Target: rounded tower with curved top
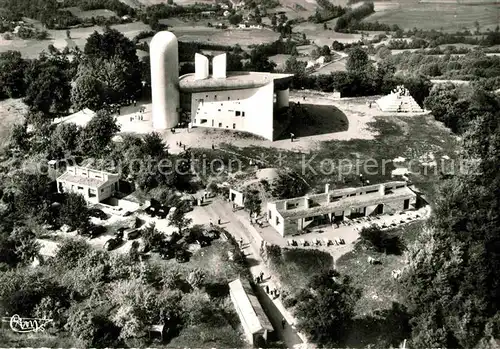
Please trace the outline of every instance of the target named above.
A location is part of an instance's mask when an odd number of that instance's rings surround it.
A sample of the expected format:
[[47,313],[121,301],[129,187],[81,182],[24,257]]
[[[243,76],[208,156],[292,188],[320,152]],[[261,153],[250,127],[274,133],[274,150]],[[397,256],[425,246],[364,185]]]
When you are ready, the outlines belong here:
[[154,129],[163,130],[177,126],[179,119],[179,110],[180,106],[179,87],[178,41],[175,35],[168,31],[160,31],[152,39],[150,45],[151,86],[152,90],[152,123]]

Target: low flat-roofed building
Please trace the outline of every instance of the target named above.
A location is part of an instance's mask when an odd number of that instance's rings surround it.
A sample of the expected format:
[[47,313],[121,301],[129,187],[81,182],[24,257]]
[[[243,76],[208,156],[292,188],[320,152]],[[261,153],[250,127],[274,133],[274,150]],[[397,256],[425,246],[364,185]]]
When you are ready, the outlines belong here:
[[254,294],[248,281],[239,279],[237,279],[229,283],[230,292],[230,296],[237,313],[239,317],[246,336],[249,342],[256,345],[262,345],[262,339],[265,343],[270,335],[274,330],[269,320],[256,296]]
[[417,195],[410,189],[404,181],[396,181],[354,188],[331,190],[327,184],[323,193],[276,201],[267,203],[267,212],[269,224],[282,236],[294,234],[303,230],[309,226],[325,224],[341,221],[347,218],[353,218],[407,210],[415,207]]
[[59,193],[68,192],[73,192],[81,194],[90,203],[98,203],[112,196],[115,192],[119,190],[119,175],[102,171],[90,169],[85,167],[71,166],[67,168],[66,172],[57,178],[57,189]]

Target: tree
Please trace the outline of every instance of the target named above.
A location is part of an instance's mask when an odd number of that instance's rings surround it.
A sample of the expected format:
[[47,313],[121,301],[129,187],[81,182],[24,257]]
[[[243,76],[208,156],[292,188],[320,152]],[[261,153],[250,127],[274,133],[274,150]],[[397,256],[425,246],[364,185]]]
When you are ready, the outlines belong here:
[[142,235],[143,240],[146,246],[152,249],[160,248],[162,245],[164,241],[164,237],[163,233],[162,233],[156,229],[154,224],[151,224],[143,230]]
[[77,193],[70,192],[64,194],[64,200],[61,206],[59,213],[59,222],[62,226],[65,224],[74,229],[77,228],[81,228],[88,225],[90,216],[89,215],[86,202],[83,196]]
[[27,131],[27,125],[25,124],[15,124],[12,128],[10,139],[10,143],[13,148],[16,148],[23,152],[27,152],[30,148],[30,144],[29,135]]
[[356,302],[360,296],[359,290],[351,286],[349,278],[344,277],[339,280],[339,273],[335,271],[327,271],[313,277],[308,284],[306,289],[300,290],[296,297],[297,303],[295,310],[295,314],[298,319],[297,327],[300,331],[304,331],[312,342],[325,346],[342,346],[346,335],[351,324],[354,313],[354,307]]
[[24,101],[32,110],[45,112],[45,114],[66,112],[70,106],[70,102],[71,80],[69,74],[70,64],[67,58],[63,56],[51,56],[47,57],[42,55],[38,60],[31,61],[27,67],[24,80],[27,87]]
[[121,328],[120,333],[120,339],[126,339],[142,337],[145,334],[147,326],[142,320],[142,310],[138,306],[134,306],[126,304],[119,307],[112,319],[113,323],[117,326]]
[[178,230],[179,234],[182,234],[184,228],[188,227],[192,222],[192,219],[190,218],[185,217],[185,212],[179,207],[177,207],[175,211],[170,215],[169,220],[169,226],[175,226]]
[[24,79],[24,75],[27,67],[27,62],[22,57],[20,52],[16,51],[9,51],[0,53],[0,97],[5,96],[11,98],[18,98],[25,95],[26,87]]
[[249,215],[252,216],[252,214],[259,215],[261,212],[261,208],[262,200],[261,200],[259,191],[255,190],[248,190],[245,194],[244,207],[249,211]]
[[32,231],[25,227],[16,227],[12,232],[10,237],[14,242],[14,249],[20,263],[26,265],[32,262],[36,256],[37,258],[41,246],[36,240],[35,234]]
[[491,328],[498,325],[498,314],[500,310],[500,256],[499,252],[500,231],[499,224],[500,200],[498,194],[500,187],[500,178],[498,167],[500,156],[498,137],[500,130],[498,119],[500,115],[500,100],[496,95],[482,94],[473,98],[472,102],[482,106],[481,114],[473,120],[464,136],[462,157],[467,165],[451,179],[443,182],[438,193],[429,227],[420,234],[415,244],[409,247],[409,266],[404,281],[405,288],[413,325],[412,337],[410,345],[417,348],[430,346],[441,347],[472,348],[481,342],[492,340],[494,332]]
[[162,138],[160,134],[156,132],[152,132],[147,134],[143,136],[143,142],[141,148],[141,153],[144,155],[149,156],[156,159],[162,159],[165,155],[167,147]]
[[351,49],[346,64],[346,68],[348,72],[355,74],[359,74],[365,71],[370,62],[367,52],[360,47],[356,46]]
[[88,108],[92,110],[99,110],[103,105],[105,101],[106,97],[106,93],[105,88],[102,82],[94,77],[90,75],[81,76],[76,79],[71,91],[71,102],[75,110],[81,110],[85,108]]
[[299,84],[304,77],[305,76],[307,63],[306,62],[297,60],[296,56],[291,56],[286,60],[284,70],[285,72],[294,74],[294,81],[297,81]]
[[242,15],[240,14],[233,14],[228,17],[228,19],[229,23],[233,25],[238,25],[243,19]]
[[64,324],[64,320],[66,308],[66,303],[56,297],[48,296],[43,298],[36,306],[33,312],[35,317],[42,318],[50,319],[53,321],[53,325],[57,328],[61,328]]
[[76,150],[78,146],[78,140],[80,136],[81,128],[77,125],[73,123],[60,123],[55,129],[52,133],[50,137],[49,150],[51,157],[55,159],[61,159],[66,157],[66,155],[70,154]]
[[98,307],[84,307],[80,305],[75,305],[70,308],[69,311],[68,321],[64,327],[69,331],[74,339],[78,340],[80,345],[86,347],[101,347],[114,346],[120,330],[112,323]]
[[202,287],[206,277],[204,271],[199,268],[196,268],[189,273],[187,279],[188,283],[190,284],[192,288],[198,288],[198,289]]
[[273,182],[272,191],[273,196],[277,197],[280,199],[284,199],[302,196],[307,192],[308,187],[307,183],[295,173],[292,172],[288,173],[281,173],[277,179]]
[[14,179],[15,201],[15,212],[21,215],[34,217],[42,223],[47,223],[50,219],[50,207],[52,192],[50,185],[51,179],[45,175],[21,172],[16,174]]
[[112,141],[112,139],[120,129],[116,122],[116,119],[108,112],[101,110],[96,113],[96,114],[82,130],[80,138],[80,146],[82,151],[93,156],[98,156],[109,151],[109,147]]
[[275,13],[274,13],[271,18],[271,24],[274,28],[277,24],[277,17]]
[[137,59],[135,44],[121,33],[118,30],[107,27],[102,34],[101,34],[96,31],[89,36],[84,47],[84,53],[88,56],[93,56],[94,59],[101,58],[108,60],[114,57],[119,57],[125,61],[132,63],[138,63],[138,57]]
[[65,239],[60,244],[56,254],[56,259],[61,265],[65,265],[68,268],[72,268],[76,267],[80,259],[81,259],[91,251],[91,247],[85,241],[78,239]]

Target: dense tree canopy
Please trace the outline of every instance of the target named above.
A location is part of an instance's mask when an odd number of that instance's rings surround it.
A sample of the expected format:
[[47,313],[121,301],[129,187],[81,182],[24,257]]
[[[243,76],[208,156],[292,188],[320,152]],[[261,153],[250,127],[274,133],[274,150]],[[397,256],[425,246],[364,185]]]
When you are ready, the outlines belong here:
[[453,178],[444,183],[440,190],[429,229],[422,234],[410,251],[410,266],[406,281],[407,294],[413,315],[413,332],[411,345],[416,348],[439,347],[450,347],[469,348],[474,347],[481,341],[488,341],[499,336],[500,286],[500,205],[500,177],[498,171],[500,160],[500,144],[498,135],[500,134],[500,102],[498,97],[488,96],[486,100],[475,97],[473,103],[483,103],[487,105],[487,111],[479,114],[471,123],[464,137],[464,151],[462,155],[468,166],[464,166]]
[[22,59],[20,52],[16,51],[9,51],[0,53],[0,97],[5,96],[11,98],[18,98],[24,96],[26,87],[24,79],[25,69],[26,71],[27,62]]
[[53,113],[64,113],[69,109],[70,105],[71,78],[69,75],[70,64],[67,58],[56,56],[42,56],[37,60],[30,61],[26,69],[24,81],[27,87],[24,102],[32,109],[36,111],[41,111],[46,114]]
[[347,277],[342,277],[335,271],[329,271],[312,277],[306,289],[300,290],[296,297],[297,302],[295,314],[298,318],[297,328],[304,331],[313,342],[325,346],[342,346],[343,341],[351,324],[354,313],[354,306],[360,295],[358,290],[352,287]]

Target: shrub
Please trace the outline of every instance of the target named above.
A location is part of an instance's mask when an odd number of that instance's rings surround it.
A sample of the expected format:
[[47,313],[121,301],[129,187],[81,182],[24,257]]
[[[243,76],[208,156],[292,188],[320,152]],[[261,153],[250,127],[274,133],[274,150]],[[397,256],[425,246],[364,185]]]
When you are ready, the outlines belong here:
[[378,252],[382,252],[390,254],[400,254],[402,250],[402,244],[399,236],[390,235],[388,232],[382,230],[378,227],[373,224],[372,226],[363,228],[360,233],[361,244],[373,249]]

